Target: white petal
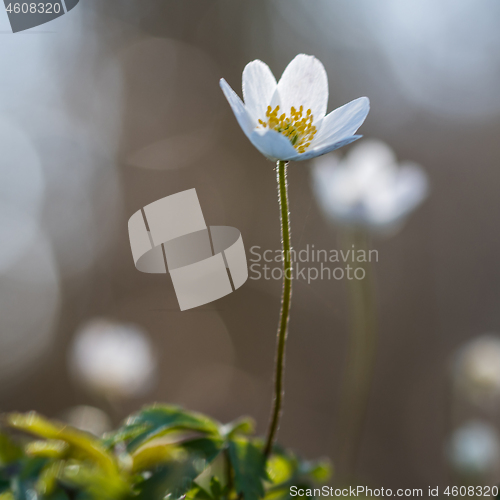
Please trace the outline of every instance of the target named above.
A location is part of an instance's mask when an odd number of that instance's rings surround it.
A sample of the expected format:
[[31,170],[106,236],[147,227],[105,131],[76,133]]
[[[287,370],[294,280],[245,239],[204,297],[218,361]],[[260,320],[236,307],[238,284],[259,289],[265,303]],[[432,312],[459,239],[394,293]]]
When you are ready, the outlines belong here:
[[251,113],[256,120],[265,118],[267,106],[271,104],[272,98],[277,86],[276,80],[270,69],[266,64],[259,60],[255,60],[246,65],[243,72],[242,83],[243,97],[246,109]]
[[347,137],[354,135],[365,119],[370,109],[370,104],[369,99],[365,97],[361,97],[346,104],[328,114],[323,120],[320,128],[310,147],[323,147],[338,142]]
[[369,218],[370,223],[380,227],[387,226],[402,222],[425,198],[427,194],[428,186],[427,176],[421,167],[415,164],[406,163],[395,171],[390,182],[386,182],[385,186],[379,186],[378,190],[374,187],[371,192],[366,192],[365,203]]
[[283,135],[273,130],[267,129],[256,129],[249,137],[250,140],[259,151],[271,160],[276,161],[280,160],[287,161],[296,155],[296,151],[288,139]]
[[326,72],[321,62],[313,56],[303,54],[299,54],[291,61],[285,70],[278,84],[278,90],[282,104],[280,110],[289,114],[292,106],[298,109],[303,104],[304,110],[311,109],[315,121],[322,119],[325,115],[327,110],[328,94],[328,82]]
[[280,106],[280,109],[284,109],[283,108],[279,93],[277,87],[274,93],[271,100],[270,105],[273,110],[277,107],[275,106]]
[[[315,194],[324,212],[329,215],[336,213],[336,205],[339,205],[339,200],[335,193],[339,189],[336,189],[339,184],[344,184],[342,181],[342,169],[339,165],[339,158],[335,155],[330,155],[321,157],[314,161],[312,168],[313,186]],[[342,194],[344,190],[340,190]]]
[[231,107],[236,118],[240,126],[248,138],[257,124],[256,123],[246,109],[245,106],[239,97],[224,79],[220,79],[220,85],[222,90]]
[[396,195],[400,209],[403,213],[408,213],[415,209],[427,196],[429,187],[427,175],[420,165],[410,162],[406,162],[401,164],[397,182]]
[[303,153],[301,154],[296,152],[296,154],[292,157],[288,158],[288,160],[293,161],[299,161],[306,160],[317,157],[323,155],[347,145],[357,140],[363,136],[360,135],[353,135],[355,136],[346,137],[341,140],[337,142],[323,147],[319,147],[313,148],[312,146]]
[[350,149],[345,158],[345,162],[356,169],[368,169],[379,172],[389,168],[394,175],[397,166],[397,159],[393,150],[388,145],[381,141],[373,139],[367,139]]

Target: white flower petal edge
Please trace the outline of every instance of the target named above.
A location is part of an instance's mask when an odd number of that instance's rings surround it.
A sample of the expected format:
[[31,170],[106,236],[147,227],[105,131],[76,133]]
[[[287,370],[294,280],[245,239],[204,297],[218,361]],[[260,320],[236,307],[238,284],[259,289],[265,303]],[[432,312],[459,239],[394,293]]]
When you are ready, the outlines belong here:
[[322,147],[308,149],[305,153],[300,154],[295,151],[295,156],[287,158],[283,158],[283,160],[288,161],[301,161],[311,159],[326,154],[349,144],[361,138],[363,135],[352,135],[354,136],[345,137],[342,139],[335,142]]
[[278,92],[282,103],[281,108],[283,112],[289,112],[292,106],[298,109],[303,104],[304,110],[311,109],[315,122],[321,120],[326,114],[329,95],[327,74],[323,65],[318,59],[313,56],[303,54],[299,54],[289,63],[278,83]]
[[245,106],[239,97],[224,79],[220,79],[220,85],[222,90],[231,107],[236,118],[240,126],[244,132],[249,138],[256,125],[255,121],[248,112]]
[[252,116],[256,123],[259,118],[265,118],[267,107],[271,102],[277,87],[276,80],[270,69],[266,64],[259,60],[255,60],[246,65],[243,72],[242,83],[243,99],[247,110]]
[[312,149],[321,148],[340,141],[350,136],[353,136],[358,129],[364,122],[370,110],[370,103],[368,97],[362,97],[348,103],[343,106],[336,109],[327,115],[322,122],[319,130],[310,147]]

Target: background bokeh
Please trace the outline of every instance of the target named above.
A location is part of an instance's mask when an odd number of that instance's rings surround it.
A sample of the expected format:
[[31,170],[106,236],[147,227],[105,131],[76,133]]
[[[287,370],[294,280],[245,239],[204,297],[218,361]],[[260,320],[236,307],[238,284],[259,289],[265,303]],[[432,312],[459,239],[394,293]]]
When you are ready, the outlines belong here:
[[[275,337],[280,301],[279,281],[251,280],[236,292],[207,306],[180,313],[169,277],[140,273],[133,266],[127,233],[127,217],[148,203],[185,189],[196,188],[208,224],[237,226],[247,248],[280,249],[279,221],[273,165],[256,151],[241,132],[217,84],[222,76],[239,92],[243,66],[252,59],[264,59],[278,77],[296,53],[314,54],[326,65],[330,84],[329,110],[365,94],[373,107],[360,133],[389,143],[400,159],[418,161],[430,176],[430,196],[397,236],[372,240],[380,258],[376,266],[380,320],[379,350],[360,460],[360,475],[369,484],[391,487],[422,487],[450,484],[450,476],[445,445],[453,427],[471,412],[453,414],[450,359],[465,342],[487,332],[500,331],[500,239],[497,224],[500,207],[500,89],[500,5],[497,1],[367,0],[84,0],[67,15],[25,33],[10,34],[6,12],[0,10],[0,411],[36,410],[61,419],[71,407],[85,404],[103,409],[115,424],[125,415],[152,400],[179,403],[227,421],[245,413],[256,417],[259,432],[264,433],[270,407]],[[296,280],[288,346],[285,411],[278,439],[307,457],[327,456],[342,461],[336,450],[339,390],[348,337],[348,318],[345,282]],[[154,378],[132,397],[114,399],[86,389],[73,369],[75,335],[96,318],[130,326],[150,337],[157,363]],[[310,167],[306,161],[289,167],[293,247],[338,248],[336,229],[320,213],[311,188]]]

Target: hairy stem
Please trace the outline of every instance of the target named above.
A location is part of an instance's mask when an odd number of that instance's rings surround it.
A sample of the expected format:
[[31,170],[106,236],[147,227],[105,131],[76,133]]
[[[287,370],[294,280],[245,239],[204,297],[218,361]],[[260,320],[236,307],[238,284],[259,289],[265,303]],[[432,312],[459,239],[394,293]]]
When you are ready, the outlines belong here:
[[284,392],[283,385],[285,361],[285,349],[287,334],[292,292],[291,238],[288,201],[287,170],[288,163],[283,161],[278,161],[276,167],[278,187],[278,193],[280,209],[282,244],[283,258],[283,287],[281,311],[277,336],[277,346],[275,368],[275,376],[274,397],[272,410],[264,452],[266,458],[270,455],[276,437],[282,410]]

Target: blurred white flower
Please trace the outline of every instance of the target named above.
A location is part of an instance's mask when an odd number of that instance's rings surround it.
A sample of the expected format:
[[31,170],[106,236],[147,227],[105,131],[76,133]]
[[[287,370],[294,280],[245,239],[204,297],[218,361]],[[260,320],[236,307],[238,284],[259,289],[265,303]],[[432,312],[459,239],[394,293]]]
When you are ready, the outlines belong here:
[[485,334],[469,342],[458,351],[453,364],[453,375],[455,388],[470,400],[478,404],[487,404],[493,402],[499,402],[500,398],[500,336],[495,334]]
[[112,424],[108,415],[100,409],[90,406],[82,405],[80,406],[72,407],[64,413],[63,420],[67,423],[76,428],[90,433],[96,436],[100,436],[112,429]]
[[70,368],[78,379],[91,390],[111,398],[122,398],[138,396],[142,394],[150,388],[154,379],[157,363],[149,340],[145,332],[135,325],[118,323],[102,319],[94,319],[85,324],[77,333],[72,347],[70,359]]
[[478,420],[473,420],[465,424],[454,431],[451,437],[448,447],[447,452],[449,460],[453,468],[459,473],[465,475],[483,476],[493,473],[498,466],[500,461],[500,442],[497,430],[489,424]]
[[369,100],[365,97],[358,98],[326,115],[328,100],[328,83],[326,71],[322,63],[313,56],[299,54],[288,65],[278,83],[268,66],[260,60],[253,61],[246,65],[242,75],[244,104],[225,80],[221,79],[220,84],[240,126],[253,145],[270,160],[296,161],[305,160],[330,152],[354,141],[362,136],[354,135],[364,121],[369,111]]
[[406,218],[427,196],[428,188],[427,176],[419,165],[407,162],[398,164],[393,151],[383,142],[370,140],[353,147],[345,157],[340,160],[335,154],[316,159],[313,166],[313,188],[320,205],[326,216],[342,224],[357,226],[383,231],[392,231],[400,227]]

